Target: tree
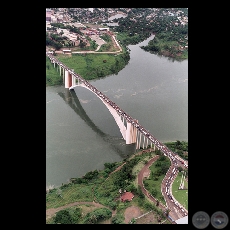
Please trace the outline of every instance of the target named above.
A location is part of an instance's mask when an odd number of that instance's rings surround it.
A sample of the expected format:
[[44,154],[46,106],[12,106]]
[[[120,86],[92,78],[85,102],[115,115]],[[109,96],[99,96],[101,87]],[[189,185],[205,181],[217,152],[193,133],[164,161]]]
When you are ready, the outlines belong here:
[[81,217],[82,215],[82,209],[77,207],[74,211],[73,216],[74,222],[76,222],[77,223]]
[[124,222],[124,217],[121,215],[119,214],[113,217],[112,218],[111,220],[112,224],[124,224],[123,220]]
[[130,224],[135,224],[136,223],[136,219],[134,218],[132,218],[129,223]]
[[93,224],[97,223],[98,219],[97,221],[97,216],[94,214],[90,216],[89,221],[89,222]]
[[73,219],[70,214],[67,210],[62,210],[58,212],[57,211],[56,217],[55,215],[54,222],[57,224],[72,224],[74,223]]

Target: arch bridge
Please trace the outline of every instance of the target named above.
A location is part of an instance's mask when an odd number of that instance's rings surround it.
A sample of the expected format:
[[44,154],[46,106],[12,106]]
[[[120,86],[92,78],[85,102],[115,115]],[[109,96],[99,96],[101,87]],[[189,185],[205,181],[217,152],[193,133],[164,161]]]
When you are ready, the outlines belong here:
[[[105,95],[78,74],[58,60],[50,53],[46,52],[46,55],[54,65],[54,67],[59,67],[59,71],[63,78],[64,86],[70,90],[78,86],[84,87],[94,93],[105,105],[107,107],[114,118],[119,128],[123,138],[126,142],[126,144],[131,144],[136,143],[136,149],[140,149],[140,148],[144,149],[149,146],[155,150],[155,147],[161,151],[166,155],[171,158],[173,164],[177,165],[178,155],[175,159],[175,154],[162,143],[154,137],[151,133],[138,123],[138,120],[133,118],[123,110],[115,103],[111,100]],[[186,167],[188,167],[188,163],[186,161]]]

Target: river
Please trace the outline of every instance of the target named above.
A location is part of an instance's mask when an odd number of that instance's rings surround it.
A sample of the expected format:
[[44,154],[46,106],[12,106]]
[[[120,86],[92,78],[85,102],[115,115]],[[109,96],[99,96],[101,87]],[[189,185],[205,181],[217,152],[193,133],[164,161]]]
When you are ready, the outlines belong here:
[[[66,183],[71,177],[80,177],[90,171],[103,169],[106,162],[113,162],[120,161],[132,154],[135,150],[135,145],[126,145],[115,121],[109,111],[99,98],[87,89],[80,87],[76,87],[72,92],[62,86],[58,86],[46,87],[46,185],[60,186],[62,183]],[[130,50],[130,59],[129,64],[116,75],[111,75],[104,78],[90,81],[90,83],[107,96],[129,115],[134,118],[157,139],[162,142],[174,141],[178,140],[183,141],[188,141],[188,59],[180,62],[171,60],[165,57],[147,53],[139,47],[146,44],[154,37],[154,35],[146,40],[136,45],[127,46]]]

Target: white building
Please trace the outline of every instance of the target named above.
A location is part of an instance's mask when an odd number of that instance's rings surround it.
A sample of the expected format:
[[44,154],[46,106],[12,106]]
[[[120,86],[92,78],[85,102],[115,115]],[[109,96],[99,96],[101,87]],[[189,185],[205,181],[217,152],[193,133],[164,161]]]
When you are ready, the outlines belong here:
[[175,221],[177,224],[188,224],[188,216],[184,216],[186,217],[183,217]]

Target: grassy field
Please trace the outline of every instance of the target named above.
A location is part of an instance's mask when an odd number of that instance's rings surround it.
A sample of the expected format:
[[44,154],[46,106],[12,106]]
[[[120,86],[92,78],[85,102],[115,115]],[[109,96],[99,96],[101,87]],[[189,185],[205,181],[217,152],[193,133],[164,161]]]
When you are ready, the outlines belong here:
[[[156,167],[157,162],[156,160],[149,168],[151,172],[149,178],[145,180],[145,184],[149,185],[146,187],[149,188],[154,188],[154,191],[155,189],[157,193],[156,194],[152,194],[153,196],[165,205],[166,205],[165,199],[164,198],[161,192],[161,185],[163,180],[165,176],[164,174],[160,175],[158,178],[158,180],[154,180],[152,174],[156,172],[158,169],[158,167]],[[167,164],[168,162],[168,169],[170,166],[170,161],[167,157],[166,160]],[[151,193],[151,189],[148,190],[150,190],[149,192]]]
[[[96,79],[96,78],[105,77],[109,75],[116,74],[127,65],[129,58],[123,55],[105,54],[74,54],[73,53],[71,57],[60,54],[56,58],[65,64],[65,65],[74,70],[74,71],[82,77],[87,80]],[[58,85],[63,84],[63,78],[64,77],[60,76],[59,69],[55,68],[48,58],[46,56],[46,85]]]
[[85,54],[87,55],[81,54],[72,54],[72,57],[67,57],[63,55],[58,56],[58,59],[70,68],[75,70],[74,71],[77,73],[87,80],[105,76],[110,74],[110,70],[111,66],[113,66],[116,61],[116,57],[114,55],[102,54],[99,55],[95,54]]
[[72,183],[67,186],[62,186],[62,188],[60,190],[56,189],[50,191],[49,193],[50,194],[46,196],[46,207],[47,209],[51,208],[55,208],[66,205],[67,204],[78,201],[78,202],[85,201],[93,201],[94,195],[93,197],[92,189],[94,185],[92,185],[86,184],[88,185],[80,184],[74,184]]
[[174,181],[173,185],[172,186],[172,193],[176,200],[186,208],[187,211],[188,209],[188,182],[186,181],[185,180],[184,185],[186,189],[179,189],[180,184],[182,175],[182,172],[179,172],[177,176]]

